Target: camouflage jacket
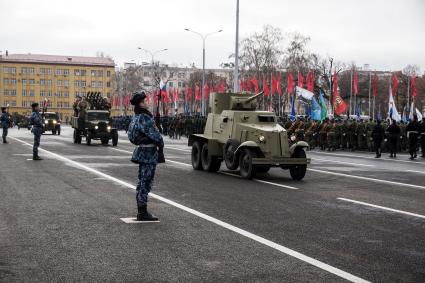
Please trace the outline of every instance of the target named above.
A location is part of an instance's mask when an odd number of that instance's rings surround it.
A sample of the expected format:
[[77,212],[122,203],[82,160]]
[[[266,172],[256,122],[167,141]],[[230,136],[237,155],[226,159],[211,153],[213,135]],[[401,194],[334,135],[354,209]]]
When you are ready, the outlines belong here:
[[43,120],[41,114],[38,112],[34,111],[31,116],[30,119],[30,124],[34,126],[35,127],[42,128],[43,126]]
[[10,123],[10,119],[8,113],[2,113],[0,119],[1,122],[0,125],[2,128],[8,128]]

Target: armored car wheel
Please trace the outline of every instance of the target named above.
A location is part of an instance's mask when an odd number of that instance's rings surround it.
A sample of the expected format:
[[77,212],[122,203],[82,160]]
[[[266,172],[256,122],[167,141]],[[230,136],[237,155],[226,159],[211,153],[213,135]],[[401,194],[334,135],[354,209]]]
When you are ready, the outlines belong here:
[[201,160],[201,153],[202,147],[200,142],[199,141],[195,141],[192,146],[192,151],[191,155],[192,167],[196,170],[203,170]]
[[221,159],[220,161],[217,157],[211,156],[208,155],[208,143],[204,143],[202,147],[201,154],[201,162],[203,170],[204,170],[208,172],[216,172],[220,169],[221,163]]
[[239,142],[235,140],[229,139],[226,143],[224,147],[224,149],[223,156],[225,161],[226,167],[230,170],[234,170],[238,168],[239,164],[239,156],[235,152],[238,146],[239,146]]
[[257,157],[256,156],[256,153],[252,150],[248,148],[244,148],[241,153],[239,162],[240,166],[240,174],[243,178],[247,179],[251,179],[255,177],[256,172],[256,168],[253,164],[253,158]]
[[[307,167],[307,165],[303,164],[305,165],[295,165],[291,167],[290,168],[290,174],[293,179],[294,180],[298,180],[298,181],[303,179],[306,173]],[[306,158],[306,154],[304,150],[300,148],[297,148],[292,156],[294,158]]]

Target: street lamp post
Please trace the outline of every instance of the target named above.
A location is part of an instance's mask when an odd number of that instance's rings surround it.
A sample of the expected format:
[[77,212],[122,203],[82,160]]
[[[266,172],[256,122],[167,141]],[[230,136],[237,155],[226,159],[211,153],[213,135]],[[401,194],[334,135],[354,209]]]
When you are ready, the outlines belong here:
[[[152,101],[151,105],[152,113],[154,112],[154,105],[153,100],[154,102],[153,94],[154,96],[154,79],[155,81],[154,74],[154,56],[158,53],[163,52],[168,50],[167,48],[163,49],[157,50],[153,52],[149,50],[138,47],[138,49],[148,53],[151,55],[152,70],[152,74],[151,87]],[[159,100],[158,98],[158,102],[159,104]]]
[[207,37],[214,34],[222,32],[224,30],[220,30],[218,31],[205,34],[204,34],[185,28],[185,31],[191,32],[200,36],[203,42],[203,65],[202,82],[201,91],[202,95],[201,100],[201,111],[202,115],[206,115],[205,99],[204,95],[205,75],[205,42]]
[[239,65],[239,39],[239,0],[237,0],[236,3],[236,29],[235,48],[235,61],[234,65],[233,86],[233,90],[235,93],[239,91],[239,69],[238,71]]

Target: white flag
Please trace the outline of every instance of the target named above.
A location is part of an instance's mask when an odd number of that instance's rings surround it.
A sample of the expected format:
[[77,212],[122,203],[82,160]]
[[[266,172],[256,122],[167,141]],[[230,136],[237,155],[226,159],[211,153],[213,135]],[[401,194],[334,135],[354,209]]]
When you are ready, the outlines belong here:
[[314,95],[315,94],[305,89],[301,88],[297,86],[296,87],[296,95],[299,97],[300,96],[307,100],[312,100],[312,99]]
[[392,94],[391,86],[390,85],[389,92],[389,110],[388,114],[389,118],[398,122],[401,120],[400,114],[398,112],[396,108],[396,107]]

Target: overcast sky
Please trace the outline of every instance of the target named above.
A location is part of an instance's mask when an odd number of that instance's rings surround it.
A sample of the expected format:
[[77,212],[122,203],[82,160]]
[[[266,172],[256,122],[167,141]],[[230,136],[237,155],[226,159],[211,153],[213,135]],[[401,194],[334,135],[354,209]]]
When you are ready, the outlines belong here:
[[[7,50],[11,53],[28,53],[95,56],[97,51],[102,51],[113,57],[118,65],[133,60],[137,62],[150,61],[150,56],[137,50],[137,46],[152,50],[168,48],[166,52],[158,54],[156,58],[163,62],[187,65],[193,62],[201,67],[202,62],[202,42],[200,38],[183,30],[187,27],[200,32],[210,32],[221,29],[225,31],[207,39],[206,50],[206,66],[212,68],[217,68],[220,63],[229,61],[228,57],[234,50],[236,0],[120,0],[54,0],[0,0],[0,50]],[[296,1],[276,0],[240,0],[240,37],[244,37],[268,24],[281,28],[284,33],[297,31],[311,37],[310,50],[323,56],[330,55],[339,61],[348,62],[354,61],[358,66],[368,63],[371,69],[386,70],[398,70],[409,64],[420,65],[421,72],[425,72],[425,0],[300,0]]]

